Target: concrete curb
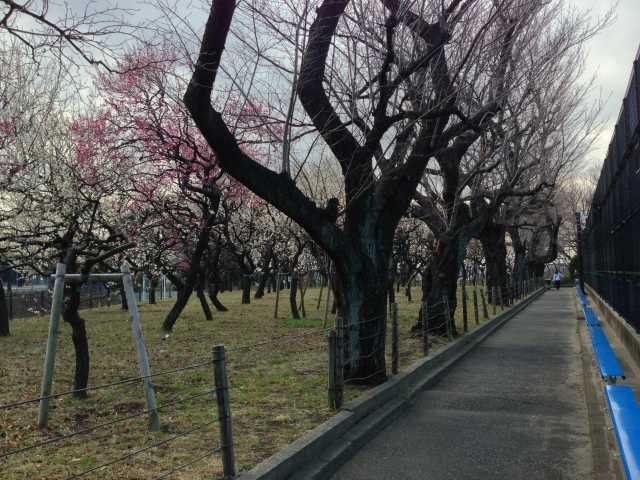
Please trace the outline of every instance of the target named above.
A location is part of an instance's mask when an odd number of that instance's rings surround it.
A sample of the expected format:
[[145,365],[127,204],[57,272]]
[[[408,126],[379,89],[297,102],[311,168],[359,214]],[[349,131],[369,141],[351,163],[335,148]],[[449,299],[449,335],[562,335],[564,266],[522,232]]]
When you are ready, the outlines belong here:
[[298,439],[249,471],[239,474],[237,480],[294,480],[311,479],[318,480],[327,478],[351,457],[370,439],[404,411],[420,391],[436,383],[446,371],[465,355],[544,293],[547,289],[541,288],[525,300],[511,309],[454,341],[438,352],[415,362],[409,368],[380,385],[371,389],[356,399],[345,404],[340,412],[319,426],[307,432]]
[[588,297],[600,311],[604,320],[608,323],[626,349],[637,366],[640,366],[640,336],[630,324],[610,305],[600,296],[594,288],[585,283],[586,291]]

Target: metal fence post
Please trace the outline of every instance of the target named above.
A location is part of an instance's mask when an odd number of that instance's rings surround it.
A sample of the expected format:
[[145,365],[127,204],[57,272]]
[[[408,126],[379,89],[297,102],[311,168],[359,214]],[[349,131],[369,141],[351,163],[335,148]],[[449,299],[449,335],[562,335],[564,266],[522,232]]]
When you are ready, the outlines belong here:
[[473,298],[474,312],[474,316],[475,324],[479,326],[479,315],[478,300],[477,291],[475,287],[473,289]]
[[52,387],[56,351],[60,317],[63,303],[64,283],[64,277],[66,270],[66,265],[63,263],[58,263],[56,267],[55,279],[50,317],[47,343],[41,388],[41,398],[39,406],[38,424],[38,428],[44,428],[48,422],[49,403]]
[[429,322],[428,306],[428,302],[422,302],[422,346],[424,357],[428,356],[429,350],[428,334]]
[[224,345],[217,345],[213,347],[212,354],[218,415],[220,430],[223,471],[225,477],[234,477],[236,474],[234,449],[232,420],[229,396],[228,380],[226,370],[225,353],[225,349]]
[[394,375],[398,373],[399,361],[398,328],[398,309],[396,303],[391,303],[391,320],[392,324],[391,335],[391,368]]
[[132,334],[137,352],[140,371],[143,378],[143,386],[146,398],[149,415],[149,429],[152,431],[159,431],[160,425],[155,392],[155,387],[152,379],[150,366],[147,354],[143,335],[140,323],[140,318],[137,304],[130,270],[127,264],[123,264],[121,268],[123,285],[127,302],[129,314],[131,319]]

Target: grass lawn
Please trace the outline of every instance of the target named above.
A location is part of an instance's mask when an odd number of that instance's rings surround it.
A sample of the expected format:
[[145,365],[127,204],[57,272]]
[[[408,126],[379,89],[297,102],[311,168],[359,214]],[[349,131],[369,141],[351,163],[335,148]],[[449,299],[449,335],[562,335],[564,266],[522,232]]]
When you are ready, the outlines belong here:
[[[319,289],[310,289],[306,295],[307,319],[301,320],[289,319],[288,290],[280,297],[280,319],[273,319],[275,293],[241,306],[239,291],[222,293],[220,298],[230,311],[223,313],[214,312],[214,321],[206,321],[196,300],[192,299],[168,340],[162,340],[160,325],[172,301],[140,306],[143,329],[152,370],[156,373],[210,361],[212,346],[221,343],[226,345],[237,464],[238,471],[250,468],[334,414],[327,406],[327,342],[322,329],[322,309],[316,310]],[[81,478],[153,479],[183,464],[195,462],[169,477],[176,479],[208,479],[222,477],[219,454],[211,451],[220,446],[215,399],[207,392],[213,387],[213,368],[207,365],[155,378],[162,432],[148,433],[145,414],[112,425],[0,459],[0,476],[4,479],[65,479],[97,466],[120,458],[189,430],[198,429],[191,433],[86,475]],[[143,412],[146,408],[141,383],[135,383],[90,391],[87,401],[65,396],[51,400],[49,427],[41,432],[36,427],[38,404],[30,404],[11,409],[0,409],[0,456],[11,451]],[[0,405],[38,397],[48,325],[48,316],[12,321],[12,337],[0,339]],[[127,313],[114,306],[85,311],[91,356],[90,385],[98,385],[138,376],[136,354],[132,339]],[[399,307],[400,369],[420,357],[420,339],[411,337],[410,330],[419,309],[419,302],[408,303],[401,291],[397,296]],[[69,326],[62,324],[59,338],[53,392],[63,392],[73,388],[74,355]],[[356,397],[363,387],[348,386],[344,396],[348,399]],[[474,327],[472,298],[469,294],[469,326]],[[456,323],[462,333],[462,308],[457,308]],[[444,339],[434,339],[434,349],[444,344]],[[414,288],[414,296],[419,298],[419,288]]]

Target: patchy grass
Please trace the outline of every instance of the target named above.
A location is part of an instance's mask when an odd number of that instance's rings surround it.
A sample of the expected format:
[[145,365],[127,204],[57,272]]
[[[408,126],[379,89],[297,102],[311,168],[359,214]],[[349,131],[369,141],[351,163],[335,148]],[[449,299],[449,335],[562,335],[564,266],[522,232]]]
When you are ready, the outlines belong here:
[[[289,319],[288,298],[281,296],[280,319],[274,319],[274,293],[245,306],[240,304],[240,292],[225,292],[220,298],[230,311],[223,313],[214,312],[214,321],[205,321],[196,300],[191,301],[169,339],[163,340],[159,326],[171,305],[170,301],[140,307],[144,334],[152,369],[156,373],[209,362],[213,345],[226,344],[237,464],[239,470],[250,468],[332,415],[327,405],[327,354],[321,309],[316,309],[319,290],[310,289],[306,296],[307,320]],[[143,390],[139,382],[90,391],[86,401],[64,396],[51,400],[49,428],[41,432],[36,427],[38,406],[34,403],[11,409],[0,409],[0,455],[119,419],[134,417],[112,425],[0,459],[2,479],[64,479],[105,463],[113,461],[192,429],[197,431],[88,474],[85,478],[152,479],[176,467],[193,461],[220,446],[215,399],[208,393],[213,384],[213,371],[210,363],[199,367],[155,377],[162,428],[161,432],[148,433]],[[0,405],[38,397],[48,325],[48,316],[12,321],[12,337],[0,339]],[[114,306],[85,311],[91,356],[90,384],[95,386],[138,376],[136,355],[127,314]],[[409,302],[399,293],[400,368],[420,357],[421,340],[410,335],[420,302]],[[55,371],[54,392],[72,390],[74,355],[69,326],[62,324],[60,333]],[[176,479],[220,478],[222,471],[219,455],[214,452],[171,476]],[[347,399],[356,397],[364,387],[348,386],[345,395]],[[469,294],[469,326],[474,327],[472,302]],[[462,333],[462,308],[457,308],[456,321]],[[434,349],[444,344],[442,339],[433,339]],[[414,287],[414,295],[419,297],[419,289]]]

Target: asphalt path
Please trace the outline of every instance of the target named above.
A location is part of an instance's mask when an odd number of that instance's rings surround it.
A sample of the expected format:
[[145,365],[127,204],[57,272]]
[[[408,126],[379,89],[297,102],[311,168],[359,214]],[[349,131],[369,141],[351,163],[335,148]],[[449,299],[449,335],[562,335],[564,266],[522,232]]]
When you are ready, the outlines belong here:
[[333,480],[363,480],[380,479],[391,480],[538,479],[587,479],[592,477],[592,456],[579,341],[573,304],[574,289],[547,292],[461,360],[438,384],[418,395],[414,404],[402,416],[373,439],[333,476]]

